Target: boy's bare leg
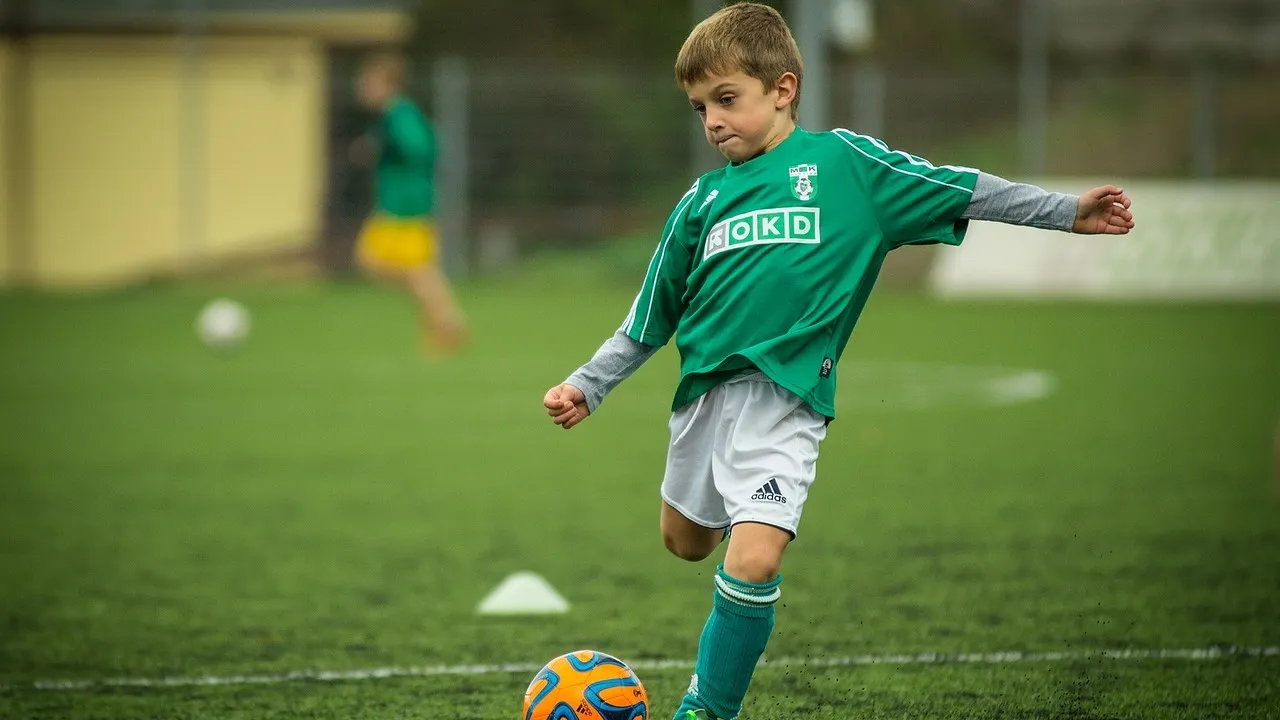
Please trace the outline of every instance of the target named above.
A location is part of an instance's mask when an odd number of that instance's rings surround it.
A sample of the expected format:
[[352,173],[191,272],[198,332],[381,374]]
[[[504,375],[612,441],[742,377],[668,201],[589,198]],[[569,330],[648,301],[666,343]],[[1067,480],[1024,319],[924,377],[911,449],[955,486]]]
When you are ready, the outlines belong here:
[[361,273],[367,278],[377,282],[394,286],[402,289],[406,283],[405,272],[379,262],[373,258],[362,253],[357,255],[357,260],[356,264]]
[[675,556],[688,561],[699,561],[709,556],[720,544],[727,530],[710,528],[696,524],[664,501],[662,507],[660,524],[662,537],[666,548]]
[[457,351],[467,340],[467,327],[448,281],[438,265],[432,264],[411,271],[407,277],[409,288],[419,303],[423,326],[424,340],[432,336],[441,348],[447,352]]
[[364,275],[376,281],[403,290],[407,289],[414,299],[418,309],[419,319],[424,348],[437,343],[446,352],[456,350],[464,344],[467,338],[467,330],[459,308],[454,299],[447,281],[437,266],[431,265],[408,269],[384,265],[371,258],[360,256],[357,263]]
[[769,583],[778,577],[783,554],[791,539],[790,533],[773,526],[760,523],[746,522],[735,525],[724,564],[725,572],[731,576],[750,583]]
[[700,637],[695,672],[688,691],[675,715],[678,720],[693,717],[733,718],[738,716],[755,668],[768,642],[774,623],[774,607],[780,596],[780,567],[783,553],[791,539],[791,534],[774,526],[753,522],[734,524],[725,561],[716,575],[713,608]]

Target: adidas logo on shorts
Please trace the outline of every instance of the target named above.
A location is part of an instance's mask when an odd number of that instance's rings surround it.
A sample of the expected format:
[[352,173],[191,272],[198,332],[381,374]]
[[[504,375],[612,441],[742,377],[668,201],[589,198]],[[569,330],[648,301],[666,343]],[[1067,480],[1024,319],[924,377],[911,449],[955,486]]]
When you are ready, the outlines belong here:
[[751,497],[752,500],[762,500],[776,502],[786,504],[787,500],[782,494],[775,478],[769,481],[755,492]]

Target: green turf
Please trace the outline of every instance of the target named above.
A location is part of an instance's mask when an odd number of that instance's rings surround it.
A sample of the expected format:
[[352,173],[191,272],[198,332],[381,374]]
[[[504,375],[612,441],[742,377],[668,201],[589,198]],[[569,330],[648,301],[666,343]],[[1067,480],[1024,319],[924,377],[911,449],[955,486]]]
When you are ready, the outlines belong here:
[[[158,288],[74,298],[0,296],[0,691],[0,717],[245,718],[513,718],[531,673],[161,689],[36,690],[35,680],[212,675],[468,663],[536,663],[578,647],[595,647],[628,659],[691,658],[710,600],[712,563],[689,565],[665,555],[657,533],[658,496],[676,358],[666,350],[608,399],[597,418],[569,433],[552,428],[539,401],[614,329],[631,302],[631,284],[587,286],[549,263],[535,273],[463,288],[477,341],[463,357],[447,362],[423,360],[411,339],[412,315],[400,299],[364,285]],[[1273,447],[1280,410],[1280,306],[1134,306],[1052,303],[945,303],[882,293],[874,297],[846,358],[846,369],[873,368],[844,386],[798,542],[791,548],[771,656],[812,657],[924,652],[1066,651],[1280,645],[1280,520]],[[761,669],[743,720],[893,718],[1262,718],[1280,715],[1280,656],[1209,661],[1085,659],[1065,662]],[[1048,370],[1058,390],[1045,401],[982,408],[961,400],[923,411],[901,405],[914,390],[875,374],[904,362]],[[564,617],[525,620],[479,618],[473,607],[505,574],[526,568],[543,574],[574,603]],[[254,336],[238,353],[217,355],[196,344],[191,326],[198,307],[215,292],[232,292],[254,310]],[[659,720],[668,718],[687,680],[687,670],[644,673]]]

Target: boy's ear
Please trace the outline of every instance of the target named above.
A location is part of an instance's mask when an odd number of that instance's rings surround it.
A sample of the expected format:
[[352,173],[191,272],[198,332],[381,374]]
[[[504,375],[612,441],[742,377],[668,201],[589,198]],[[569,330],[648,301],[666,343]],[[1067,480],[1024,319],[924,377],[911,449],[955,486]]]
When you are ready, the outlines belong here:
[[794,73],[790,72],[786,72],[777,79],[774,89],[776,93],[775,102],[775,106],[777,110],[781,110],[789,106],[796,99],[798,88],[798,79]]

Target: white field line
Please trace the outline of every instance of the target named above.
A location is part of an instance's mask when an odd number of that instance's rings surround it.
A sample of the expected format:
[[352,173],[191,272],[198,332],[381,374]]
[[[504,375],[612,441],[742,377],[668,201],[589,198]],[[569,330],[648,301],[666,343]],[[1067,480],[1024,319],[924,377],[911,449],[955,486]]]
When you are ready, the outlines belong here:
[[[1004,664],[1009,663],[1066,662],[1088,660],[1138,661],[1157,660],[1208,661],[1236,658],[1280,657],[1280,646],[1192,649],[1109,649],[1090,651],[890,654],[809,658],[782,657],[762,660],[761,667],[831,668],[876,665]],[[301,670],[279,673],[250,674],[215,676],[187,676],[91,679],[85,680],[44,680],[22,685],[0,685],[4,689],[32,689],[62,691],[102,688],[151,688],[275,684],[298,681],[330,682],[405,677],[462,676],[502,674],[534,674],[540,669],[541,665],[529,663],[486,665],[453,665],[389,667],[333,671]],[[691,670],[694,664],[691,660],[673,659],[652,659],[629,662],[636,671]]]

